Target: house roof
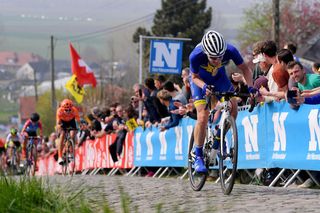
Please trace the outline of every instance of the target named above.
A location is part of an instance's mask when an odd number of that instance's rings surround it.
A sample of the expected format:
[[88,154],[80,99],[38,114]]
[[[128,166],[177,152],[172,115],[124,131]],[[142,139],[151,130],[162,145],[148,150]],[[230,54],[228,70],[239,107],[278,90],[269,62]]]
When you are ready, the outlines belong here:
[[307,40],[305,44],[305,45],[298,49],[296,55],[302,58],[315,62],[320,62],[320,30],[318,31],[317,31],[311,39]]
[[20,52],[4,51],[5,52],[0,52],[0,64],[5,65],[17,65],[21,66],[29,62],[34,62],[39,61],[44,59],[40,56],[33,53],[27,52]]
[[29,63],[32,68],[38,72],[48,72],[50,67],[49,62],[50,61],[39,61],[37,62],[31,62]]
[[21,120],[25,120],[29,118],[32,113],[35,112],[36,106],[36,101],[34,96],[25,96],[23,97],[19,97],[19,108],[20,106],[19,110],[20,118]]

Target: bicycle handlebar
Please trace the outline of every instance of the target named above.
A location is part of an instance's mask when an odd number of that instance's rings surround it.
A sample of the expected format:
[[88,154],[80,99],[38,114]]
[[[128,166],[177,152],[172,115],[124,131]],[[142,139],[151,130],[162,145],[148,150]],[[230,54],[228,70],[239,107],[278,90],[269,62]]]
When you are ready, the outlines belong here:
[[251,113],[253,110],[256,104],[256,101],[254,97],[249,93],[243,93],[231,91],[219,92],[221,91],[214,91],[214,86],[210,85],[206,88],[210,90],[212,94],[208,97],[207,95],[207,101],[206,99],[207,104],[206,105],[206,109],[207,109],[210,103],[210,100],[211,96],[221,96],[228,100],[233,97],[248,98],[249,98],[249,102],[250,106],[248,110]]

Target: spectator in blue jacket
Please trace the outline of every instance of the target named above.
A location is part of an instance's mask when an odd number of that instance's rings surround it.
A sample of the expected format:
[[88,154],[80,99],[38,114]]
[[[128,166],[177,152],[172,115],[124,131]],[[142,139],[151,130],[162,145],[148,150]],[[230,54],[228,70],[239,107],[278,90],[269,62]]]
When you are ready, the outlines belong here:
[[179,114],[173,113],[176,110],[178,110],[174,103],[175,102],[169,92],[165,90],[162,90],[158,92],[157,96],[162,104],[166,106],[167,107],[170,114],[170,118],[168,122],[165,125],[161,126],[160,125],[160,130],[163,131],[176,126],[178,125],[180,120],[183,116]]

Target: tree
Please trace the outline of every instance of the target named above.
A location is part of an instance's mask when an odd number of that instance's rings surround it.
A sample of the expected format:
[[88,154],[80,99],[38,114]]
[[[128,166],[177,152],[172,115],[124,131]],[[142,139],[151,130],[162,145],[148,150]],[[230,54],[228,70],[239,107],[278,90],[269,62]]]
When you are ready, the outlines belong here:
[[[51,108],[51,94],[49,91],[41,95],[40,95],[37,103],[36,110],[39,113],[41,122],[42,122],[43,126],[44,135],[50,135],[51,132],[55,131],[54,126],[55,128],[56,120],[56,111],[52,111]],[[62,91],[60,90],[56,90],[56,96],[58,100],[61,100],[62,98]]]
[[[296,43],[298,47],[303,45],[306,41],[309,38],[319,29],[320,23],[320,1],[312,1],[302,0],[298,1],[288,0],[284,0],[280,2],[280,48],[285,44],[283,43],[290,41]],[[272,1],[265,2],[260,2],[252,6],[252,7],[245,11],[245,21],[240,31],[238,38],[242,49],[247,49],[251,47],[253,43],[262,40],[271,39],[272,13]]]
[[[156,11],[153,22],[154,22],[150,32],[144,28],[139,27],[133,36],[133,41],[138,43],[139,39],[139,35],[149,35],[169,37],[178,37],[191,38],[192,41],[184,43],[183,58],[183,63],[185,67],[189,64],[188,57],[191,51],[200,41],[203,35],[205,30],[210,26],[212,14],[212,10],[210,6],[207,10],[206,7],[206,0],[202,0],[198,1],[194,0],[162,0],[161,9]],[[144,50],[149,52],[149,47]]]

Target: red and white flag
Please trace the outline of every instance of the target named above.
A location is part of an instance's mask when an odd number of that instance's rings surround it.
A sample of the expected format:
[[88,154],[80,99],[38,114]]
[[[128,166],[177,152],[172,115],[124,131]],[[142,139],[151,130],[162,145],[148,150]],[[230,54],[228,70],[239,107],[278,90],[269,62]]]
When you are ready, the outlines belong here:
[[70,45],[71,61],[72,61],[71,64],[72,73],[77,76],[77,81],[80,86],[82,86],[85,84],[89,84],[95,87],[97,82],[96,83],[96,79],[92,70],[80,57],[70,42],[69,47]]

